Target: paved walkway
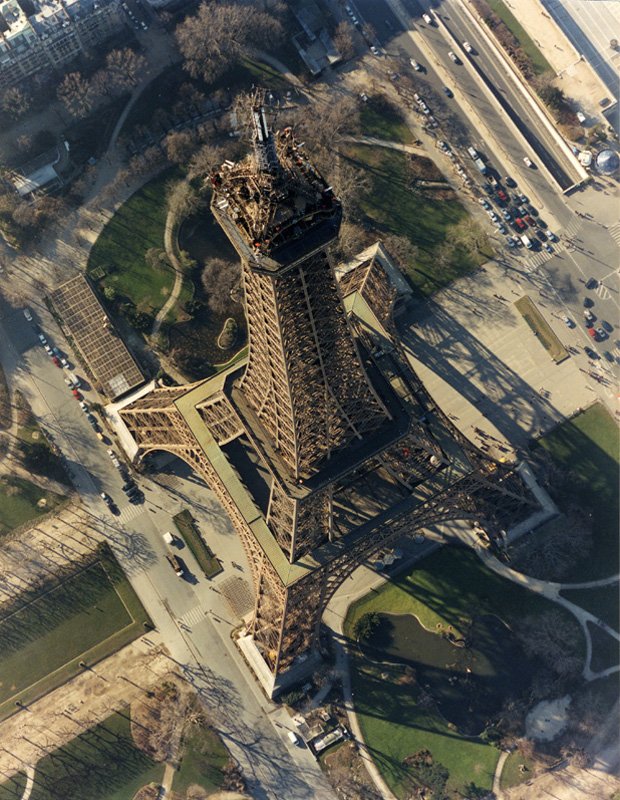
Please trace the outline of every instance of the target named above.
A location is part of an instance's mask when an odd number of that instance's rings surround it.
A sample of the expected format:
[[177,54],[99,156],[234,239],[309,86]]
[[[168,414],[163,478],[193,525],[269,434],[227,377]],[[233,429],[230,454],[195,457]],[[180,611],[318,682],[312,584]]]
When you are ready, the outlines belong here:
[[509,755],[509,752],[503,751],[500,755],[496,766],[493,778],[492,790],[494,797],[498,800],[502,797],[501,784],[501,775],[506,761]]
[[34,785],[35,771],[35,766],[27,765],[24,770],[27,778],[26,783],[23,794],[21,800],[29,800]]
[[173,308],[177,301],[182,288],[184,276],[183,268],[176,254],[173,239],[175,235],[176,225],[177,220],[175,215],[169,208],[166,218],[164,237],[164,248],[169,261],[175,272],[175,278],[173,287],[169,297],[156,316],[154,322],[151,332],[152,337],[157,335],[169,311]]

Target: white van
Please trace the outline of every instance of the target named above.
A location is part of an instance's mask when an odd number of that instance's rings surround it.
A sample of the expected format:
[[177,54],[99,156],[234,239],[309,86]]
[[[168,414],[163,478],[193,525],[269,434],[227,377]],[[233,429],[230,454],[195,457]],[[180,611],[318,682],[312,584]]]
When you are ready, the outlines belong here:
[[289,740],[293,745],[297,746],[299,742],[299,739],[296,733],[290,730],[287,733]]
[[170,545],[171,547],[174,543],[174,537],[171,532],[168,531],[164,533],[162,537],[166,544]]

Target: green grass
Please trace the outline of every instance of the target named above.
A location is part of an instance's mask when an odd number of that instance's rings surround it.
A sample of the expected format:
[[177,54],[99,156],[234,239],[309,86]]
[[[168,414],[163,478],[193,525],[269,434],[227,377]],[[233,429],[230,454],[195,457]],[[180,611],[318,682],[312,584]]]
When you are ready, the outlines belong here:
[[[500,784],[502,790],[506,790],[514,786],[516,786],[532,778],[537,763],[533,759],[525,757],[515,750],[510,754],[505,762],[501,775]],[[522,773],[518,767],[522,764],[528,769]]]
[[[129,718],[123,712],[114,714],[98,725],[82,734],[44,758],[37,763],[31,800],[130,800],[139,788],[150,782],[161,783],[165,765],[157,763],[134,745],[131,735]],[[21,797],[10,782],[4,782],[0,787],[0,800],[17,800]]]
[[538,441],[538,445],[545,448],[562,471],[562,482],[552,491],[556,500],[561,506],[577,505],[591,513],[593,525],[593,547],[587,558],[581,559],[564,579],[564,583],[598,579],[617,573],[619,558],[618,537],[619,525],[618,481],[620,436],[617,425],[607,410],[601,404],[595,404],[571,420],[562,424]]
[[0,640],[4,643],[0,653],[0,718],[13,712],[17,699],[26,704],[42,694],[63,683],[81,671],[79,660],[92,664],[123,646],[144,632],[143,622],[149,620],[139,600],[109,550],[106,546],[101,552],[100,560],[32,599],[25,605],[0,620]]
[[592,613],[616,630],[618,630],[620,615],[620,595],[618,583],[605,586],[595,587],[588,589],[566,590],[560,591],[563,597]]
[[[0,477],[0,538],[12,529],[30,521],[56,508],[63,502],[64,498],[52,492],[43,490],[33,483],[24,479],[14,476]],[[37,503],[42,499],[46,501],[44,507],[39,507]]]
[[206,726],[199,727],[194,725],[184,741],[182,761],[179,770],[175,774],[173,785],[174,791],[184,794],[191,784],[197,784],[210,793],[222,787],[224,777],[221,770],[230,762],[229,753],[217,734]]
[[488,4],[492,9],[501,19],[519,42],[521,46],[532,62],[535,73],[538,75],[548,72],[553,72],[552,68],[536,45],[503,1],[504,0],[486,0]]
[[412,134],[399,111],[390,104],[382,102],[377,98],[369,98],[368,102],[363,105],[360,115],[361,128],[364,135],[371,136],[394,142],[407,144],[413,141]]
[[90,252],[87,270],[89,274],[100,269],[106,274],[100,285],[114,289],[119,297],[128,299],[142,312],[155,314],[163,305],[171,292],[175,277],[172,268],[164,266],[155,269],[147,264],[144,257],[145,252],[151,248],[163,249],[165,221],[167,212],[166,191],[167,184],[174,179],[175,172],[170,170],[152,180],[135,193],[120,207],[101,233]]
[[407,167],[407,156],[402,153],[384,148],[359,145],[344,148],[344,153],[355,165],[364,170],[371,180],[371,189],[365,194],[360,203],[362,211],[366,216],[365,225],[381,236],[392,234],[406,236],[418,249],[417,265],[408,269],[407,276],[422,295],[430,295],[454,280],[466,274],[491,257],[491,253],[481,253],[474,257],[460,247],[456,247],[448,263],[439,263],[437,256],[442,244],[450,242],[452,228],[468,216],[464,207],[456,200],[439,200],[422,190],[418,194],[408,190]]
[[[417,702],[417,694],[410,685],[399,683],[403,667],[374,666],[355,653],[352,657],[352,677],[356,708],[365,741],[390,788],[401,798],[407,793],[401,763],[403,758],[425,747],[450,771],[449,789],[460,790],[471,781],[481,788],[490,789],[499,752],[475,738],[463,738],[432,708],[422,708]],[[345,623],[345,634],[351,639],[354,623],[363,614],[370,611],[414,614],[426,628],[433,630],[451,625],[460,633],[473,615],[495,614],[509,624],[531,614],[537,614],[556,606],[488,570],[472,552],[458,548],[444,547],[419,563],[411,573],[387,584],[351,605]],[[388,678],[380,677],[387,671]]]
[[541,344],[548,352],[557,365],[568,358],[568,353],[557,336],[546,321],[530,297],[526,295],[513,303],[528,325],[537,337]]
[[200,534],[196,526],[195,521],[189,511],[183,510],[174,516],[173,520],[178,530],[200,567],[208,578],[211,578],[218,574],[222,571],[222,566],[208,546]]

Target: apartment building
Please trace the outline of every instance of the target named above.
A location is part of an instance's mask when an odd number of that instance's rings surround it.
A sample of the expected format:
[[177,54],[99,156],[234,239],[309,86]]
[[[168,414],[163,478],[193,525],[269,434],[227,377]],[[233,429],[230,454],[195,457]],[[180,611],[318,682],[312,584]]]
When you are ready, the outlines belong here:
[[122,26],[119,0],[0,0],[0,89],[4,89],[42,70],[60,68],[78,55],[108,38]]

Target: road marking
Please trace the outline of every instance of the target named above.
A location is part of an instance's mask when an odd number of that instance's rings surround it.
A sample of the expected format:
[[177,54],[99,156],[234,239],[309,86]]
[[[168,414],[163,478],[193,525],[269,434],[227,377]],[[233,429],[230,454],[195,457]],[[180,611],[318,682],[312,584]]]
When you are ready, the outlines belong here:
[[206,614],[204,610],[199,606],[195,606],[179,618],[181,623],[189,627],[191,627],[196,624],[200,622],[206,618]]
[[141,506],[137,506],[132,504],[120,509],[119,517],[122,522],[128,522],[136,517],[140,514],[145,512],[145,509]]
[[600,282],[598,286],[595,291],[599,298],[603,300],[608,299],[611,295],[610,291]]
[[608,231],[611,236],[618,245],[620,245],[620,223],[616,223],[616,224],[609,226]]

